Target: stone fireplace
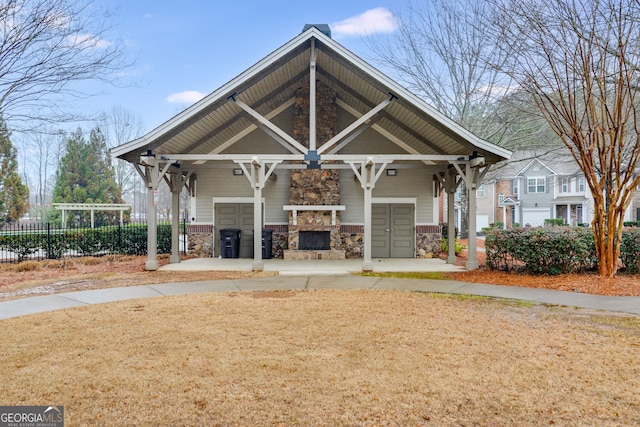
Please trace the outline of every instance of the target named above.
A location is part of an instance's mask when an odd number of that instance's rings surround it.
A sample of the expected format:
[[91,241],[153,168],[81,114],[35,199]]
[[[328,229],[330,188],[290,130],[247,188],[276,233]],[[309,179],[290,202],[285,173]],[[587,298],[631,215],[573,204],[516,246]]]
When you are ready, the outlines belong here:
[[[288,230],[288,250],[284,251],[284,259],[345,259],[345,251],[341,247],[340,225],[339,212],[345,208],[340,205],[340,192],[339,171],[328,169],[300,169],[291,171],[289,205],[284,208],[289,211]],[[316,92],[316,102],[317,118],[316,125],[318,146],[327,141],[337,134],[337,117],[336,94],[327,86],[318,81]],[[298,88],[294,110],[294,122],[293,137],[304,145],[309,147],[309,86]],[[312,245],[308,244],[311,239]]]
[[330,231],[299,231],[299,244],[299,250],[330,250]]

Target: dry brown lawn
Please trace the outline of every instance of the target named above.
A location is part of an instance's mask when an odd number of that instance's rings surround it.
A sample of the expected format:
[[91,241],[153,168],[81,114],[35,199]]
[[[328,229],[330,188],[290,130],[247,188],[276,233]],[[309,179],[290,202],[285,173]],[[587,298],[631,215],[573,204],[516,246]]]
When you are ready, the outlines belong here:
[[352,291],[326,290],[213,294],[167,297],[89,306],[0,321],[0,399],[4,405],[64,405],[68,426],[166,426],[343,425],[355,426],[488,425],[636,425],[640,424],[640,317],[467,297],[448,297],[406,292],[359,290]]

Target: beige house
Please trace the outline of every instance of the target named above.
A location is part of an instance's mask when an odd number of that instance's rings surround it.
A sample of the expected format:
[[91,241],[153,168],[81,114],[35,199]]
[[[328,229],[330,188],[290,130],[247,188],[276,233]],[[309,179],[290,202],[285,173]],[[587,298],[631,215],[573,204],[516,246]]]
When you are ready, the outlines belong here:
[[[115,155],[134,164],[145,181],[148,192],[149,232],[147,269],[157,269],[153,192],[165,181],[173,193],[173,212],[179,212],[179,192],[186,185],[191,193],[191,236],[213,243],[207,256],[229,256],[220,231],[240,230],[238,256],[253,258],[253,269],[263,269],[263,235],[272,236],[271,256],[292,259],[325,259],[362,258],[364,270],[372,270],[372,259],[395,257],[405,258],[426,257],[439,252],[438,197],[442,190],[452,194],[460,184],[475,189],[490,165],[510,157],[510,152],[474,136],[330,38],[328,25],[307,25],[302,33],[214,92],[144,136],[112,150]],[[171,262],[179,262],[177,215],[173,215],[174,227]],[[468,269],[477,268],[475,239],[471,239]],[[475,197],[470,197],[470,211],[475,211]],[[456,261],[451,246],[449,262]]]

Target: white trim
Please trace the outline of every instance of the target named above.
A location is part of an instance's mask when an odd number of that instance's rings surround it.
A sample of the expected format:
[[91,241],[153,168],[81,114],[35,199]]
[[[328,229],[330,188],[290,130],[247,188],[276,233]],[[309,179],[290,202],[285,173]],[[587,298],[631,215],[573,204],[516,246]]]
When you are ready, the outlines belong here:
[[[526,177],[526,183],[525,183],[527,190],[527,194],[543,194],[548,192],[547,189],[547,177],[545,176],[529,176],[531,177]],[[534,186],[536,189],[536,191],[530,191],[529,180],[536,180],[536,184]],[[544,191],[538,191],[538,180],[539,180],[542,179],[544,183]]]
[[381,198],[377,197],[372,197],[372,204],[376,203],[383,204],[412,204],[416,205],[417,203],[417,198],[403,198],[385,197]]
[[343,211],[347,208],[343,205],[284,205],[282,210],[289,211],[303,210],[306,211]]
[[333,226],[337,225],[337,218],[336,211],[345,211],[345,205],[284,205],[282,210],[288,211],[292,211],[292,225],[297,226],[297,213],[299,210],[304,211],[331,211],[331,225]]

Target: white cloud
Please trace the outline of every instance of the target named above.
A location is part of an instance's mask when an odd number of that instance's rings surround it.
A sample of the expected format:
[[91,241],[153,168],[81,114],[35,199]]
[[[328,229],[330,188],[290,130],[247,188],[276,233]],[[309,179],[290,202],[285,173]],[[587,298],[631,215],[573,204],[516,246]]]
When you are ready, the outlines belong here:
[[206,96],[206,95],[198,91],[185,91],[183,92],[170,94],[166,99],[169,103],[188,104],[193,104],[201,99]]
[[396,30],[399,26],[399,22],[388,9],[381,7],[365,11],[361,15],[354,16],[338,22],[334,23],[330,26],[333,34],[338,37],[343,36],[350,36],[354,35],[359,36],[371,35],[377,33],[390,33]]
[[76,48],[83,49],[103,49],[109,47],[112,43],[106,40],[100,38],[96,36],[89,34],[74,34],[67,37],[67,40],[71,46]]

